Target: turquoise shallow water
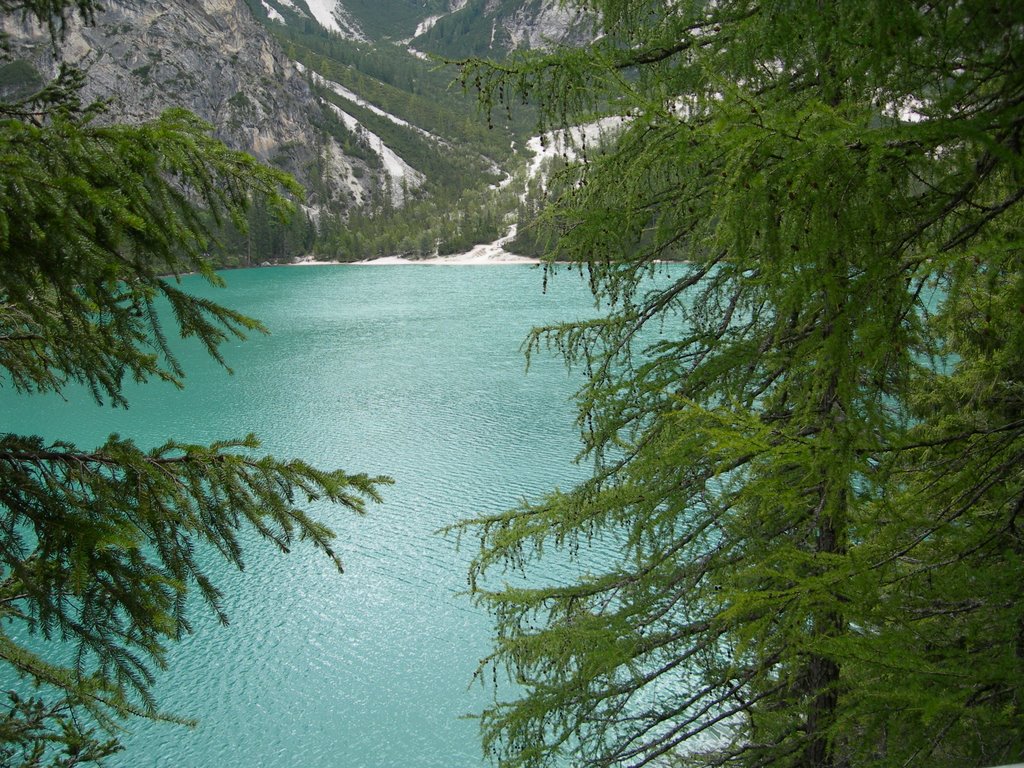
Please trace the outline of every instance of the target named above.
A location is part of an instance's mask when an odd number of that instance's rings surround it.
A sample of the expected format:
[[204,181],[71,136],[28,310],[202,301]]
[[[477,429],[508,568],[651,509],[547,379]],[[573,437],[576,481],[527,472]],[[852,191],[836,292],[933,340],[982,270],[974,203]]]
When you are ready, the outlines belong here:
[[243,574],[220,569],[232,626],[223,629],[196,604],[193,614],[198,632],[176,648],[155,692],[164,709],[200,719],[195,730],[163,724],[132,724],[124,753],[108,763],[115,768],[169,766],[188,768],[277,767],[281,768],[457,768],[483,765],[475,722],[460,717],[478,710],[494,692],[471,684],[474,668],[489,646],[490,620],[462,594],[474,542],[457,543],[434,532],[467,516],[503,509],[556,485],[569,486],[587,474],[571,462],[579,446],[570,397],[577,384],[557,358],[536,358],[527,375],[519,345],[532,325],[594,314],[587,288],[576,274],[560,273],[543,293],[540,270],[522,266],[468,267],[397,266],[280,268],[227,272],[228,290],[215,290],[190,277],[186,286],[263,320],[272,333],[226,347],[231,377],[194,347],[180,353],[189,376],[184,392],[159,384],[130,390],[128,412],[97,407],[83,392],[59,398],[18,398],[0,390],[4,431],[35,434],[92,447],[116,431],[149,448],[169,438],[203,442],[257,432],[270,454],[305,458],[321,465],[393,475],[397,484],[385,490],[385,502],[362,518],[325,505],[315,509],[334,526],[347,573],[339,577],[325,558],[304,547],[284,557],[254,541]]

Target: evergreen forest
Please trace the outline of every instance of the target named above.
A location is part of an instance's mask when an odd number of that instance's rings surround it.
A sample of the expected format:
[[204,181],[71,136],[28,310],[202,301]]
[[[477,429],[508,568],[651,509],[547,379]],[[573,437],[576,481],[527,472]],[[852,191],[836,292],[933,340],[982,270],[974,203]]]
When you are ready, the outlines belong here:
[[[588,45],[481,58],[476,44],[442,70],[388,48],[370,50],[307,25],[278,30],[288,54],[326,78],[360,79],[378,107],[420,115],[419,127],[454,125],[463,153],[437,154],[438,144],[364,108],[358,118],[433,173],[423,191],[313,221],[300,207],[304,192],[290,177],[216,141],[210,127],[180,108],[138,125],[103,120],[106,105],[82,102],[85,73],[66,66],[50,84],[9,69],[0,74],[0,363],[9,387],[33,394],[84,384],[99,402],[125,406],[127,382],[183,381],[167,336],[194,337],[220,362],[224,343],[265,331],[258,321],[186,292],[175,278],[191,271],[216,284],[218,258],[248,265],[310,251],[338,258],[454,252],[520,225],[519,246],[583,273],[604,316],[534,329],[525,345],[528,356],[552,348],[585,377],[576,399],[583,456],[595,469],[585,482],[451,528],[475,554],[468,577],[471,596],[494,620],[493,646],[477,671],[494,696],[480,714],[482,760],[503,768],[963,768],[1024,762],[1024,83],[1024,6],[1007,1],[588,0],[602,32]],[[225,623],[221,594],[195,552],[201,547],[242,568],[244,532],[254,531],[284,552],[310,545],[341,570],[330,529],[305,510],[319,498],[361,513],[391,479],[264,455],[254,434],[145,450],[115,435],[97,449],[0,433],[0,665],[31,685],[0,705],[0,767],[96,765],[120,749],[115,726],[136,717],[186,722],[188,713],[165,714],[151,691],[170,647],[192,631],[186,606],[198,601]],[[516,172],[512,148],[532,133],[565,132],[603,119],[619,127],[608,141],[567,152],[542,182]],[[2,16],[32,15],[57,39],[71,16],[95,23],[95,0],[0,0]],[[577,559],[576,579],[548,581],[548,559]],[[13,626],[74,650],[68,658],[24,642]],[[665,260],[676,262],[671,283],[648,281]],[[618,555],[597,565],[587,558],[593,542]],[[164,328],[155,306],[170,305],[174,325]],[[358,137],[324,123],[358,153]]]
[[[489,120],[471,92],[453,81],[453,73],[440,55],[426,61],[389,42],[373,44],[345,39],[282,9],[292,22],[286,25],[269,22],[262,4],[249,1],[249,7],[279,41],[289,57],[329,81],[343,84],[380,110],[400,117],[420,130],[411,130],[372,110],[341,97],[311,77],[314,94],[350,114],[426,178],[426,183],[396,202],[386,191],[367,205],[349,210],[331,210],[312,226],[311,246],[299,231],[283,232],[271,221],[259,225],[274,232],[277,244],[248,263],[286,260],[311,253],[330,260],[351,261],[394,255],[421,257],[462,253],[477,244],[494,241],[506,233],[521,190],[498,189],[499,182],[530,159],[513,147],[521,146],[538,125],[535,110],[528,105],[502,114],[502,119]],[[327,110],[322,128],[336,138],[347,153],[379,164],[379,159]],[[400,2],[359,17],[395,31],[407,24]],[[241,240],[237,235],[223,251],[222,261],[237,261]]]

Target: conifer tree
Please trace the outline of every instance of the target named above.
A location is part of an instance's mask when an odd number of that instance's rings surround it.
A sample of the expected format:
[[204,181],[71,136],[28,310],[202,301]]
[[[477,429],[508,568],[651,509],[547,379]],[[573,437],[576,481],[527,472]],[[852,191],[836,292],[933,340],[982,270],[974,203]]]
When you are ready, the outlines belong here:
[[[115,435],[95,450],[6,433],[0,436],[0,661],[8,687],[15,673],[27,684],[3,693],[5,705],[0,716],[0,766],[70,766],[92,762],[119,749],[116,739],[101,729],[129,716],[164,717],[150,693],[155,670],[163,666],[168,645],[192,630],[188,614],[197,594],[225,622],[219,590],[202,564],[217,553],[237,567],[243,566],[242,533],[251,528],[286,552],[297,540],[309,541],[342,568],[331,546],[332,531],[301,509],[303,501],[325,498],[359,512],[384,480],[259,455],[255,436],[200,446],[171,441],[150,451]],[[183,110],[171,110],[154,121],[128,126],[107,121],[102,105],[81,103],[82,72],[66,67],[40,91],[0,104],[0,359],[7,385],[26,393],[60,392],[73,382],[85,385],[99,402],[125,405],[123,382],[159,379],[181,385],[183,373],[169,346],[157,307],[162,301],[171,307],[175,332],[198,339],[218,361],[221,342],[263,329],[257,321],[182,290],[176,277],[197,271],[213,284],[221,282],[204,257],[211,245],[207,229],[228,221],[241,228],[253,199],[284,214],[300,191],[293,180],[212,139],[210,127]],[[98,6],[91,0],[0,0],[3,17],[36,19],[57,38],[73,13],[91,23]]]
[[[464,523],[481,538],[470,576],[475,595],[496,616],[496,645],[480,672],[508,670],[515,684],[481,714],[485,749],[503,766],[981,766],[1024,760],[1024,533],[1024,314],[1024,157],[1024,11],[1018,3],[962,0],[922,3],[591,0],[604,32],[590,47],[492,62],[463,60],[460,74],[490,108],[533,100],[547,130],[617,116],[622,124],[614,141],[588,148],[563,174],[543,221],[558,236],[549,257],[580,265],[608,316],[535,330],[530,350],[551,344],[589,375],[578,400],[585,450],[597,465],[592,480],[519,508]],[[543,578],[545,557],[579,559],[578,580],[550,583]],[[589,554],[593,540],[619,551],[612,560]],[[528,580],[501,586],[505,568],[524,571]],[[676,261],[666,278],[658,264]]]

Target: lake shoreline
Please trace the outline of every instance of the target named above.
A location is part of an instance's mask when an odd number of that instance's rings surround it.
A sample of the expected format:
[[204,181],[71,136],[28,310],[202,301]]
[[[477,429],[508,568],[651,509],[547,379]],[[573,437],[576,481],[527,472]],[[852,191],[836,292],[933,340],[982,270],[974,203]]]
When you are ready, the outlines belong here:
[[449,256],[441,256],[422,258],[412,258],[401,256],[389,256],[348,262],[329,260],[306,259],[289,263],[280,264],[280,266],[406,266],[496,266],[519,265],[538,265],[544,263],[541,259],[530,257],[509,255],[509,257],[489,258],[468,257],[462,253]]

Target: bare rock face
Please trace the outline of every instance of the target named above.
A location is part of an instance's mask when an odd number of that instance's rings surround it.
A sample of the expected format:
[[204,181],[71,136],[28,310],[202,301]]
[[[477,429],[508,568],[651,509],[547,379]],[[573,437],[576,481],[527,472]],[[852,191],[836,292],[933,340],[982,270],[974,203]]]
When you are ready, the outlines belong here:
[[[28,59],[45,75],[54,75],[59,59],[88,71],[86,98],[111,100],[110,113],[116,120],[148,120],[173,105],[187,108],[214,125],[216,134],[226,143],[291,172],[309,189],[309,205],[341,211],[370,196],[370,187],[379,183],[365,167],[352,174],[361,161],[345,156],[336,142],[321,127],[322,107],[303,76],[251,14],[242,0],[106,0],[94,26],[85,26],[76,19],[69,26],[56,55],[45,31],[7,20],[5,29],[14,36],[16,56]],[[351,178],[365,179],[366,190],[352,189]]]
[[593,38],[592,22],[583,12],[579,6],[554,0],[542,0],[542,2],[525,4],[503,19],[502,24],[507,36],[509,49],[527,48],[532,49],[546,49],[557,44],[581,44]]
[[450,12],[429,17],[416,29],[416,35],[409,41],[413,51],[424,51],[456,58],[467,56],[500,57],[512,51],[524,49],[547,50],[557,46],[580,46],[592,42],[598,35],[598,17],[579,0],[448,0]]

